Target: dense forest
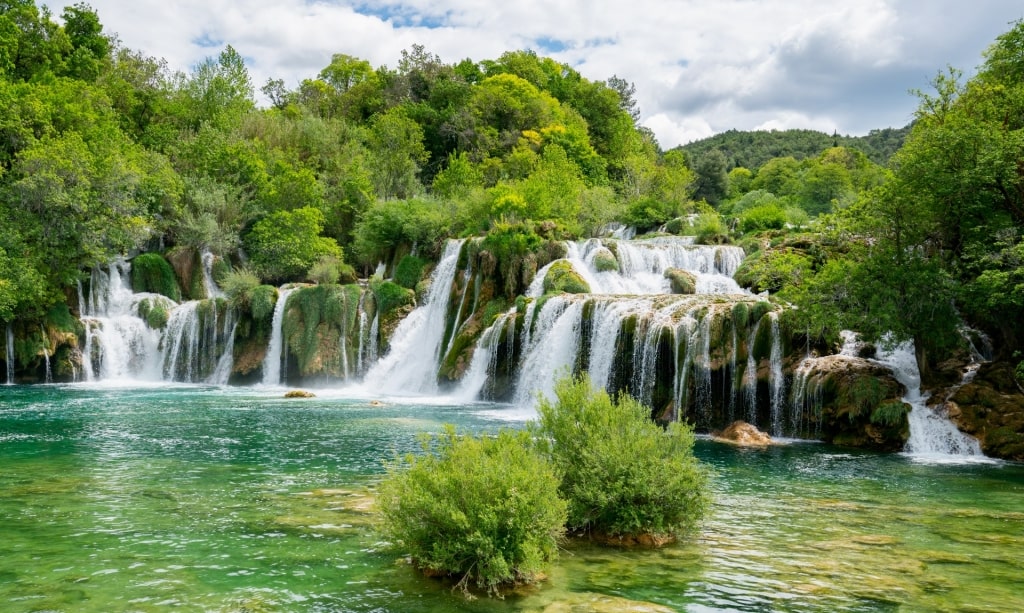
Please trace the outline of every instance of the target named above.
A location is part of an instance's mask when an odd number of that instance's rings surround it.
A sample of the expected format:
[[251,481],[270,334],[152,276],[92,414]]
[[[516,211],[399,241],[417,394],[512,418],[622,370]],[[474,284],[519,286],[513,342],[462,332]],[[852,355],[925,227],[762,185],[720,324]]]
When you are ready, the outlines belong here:
[[[29,0],[0,1],[0,322],[18,321],[21,330],[36,330],[75,311],[75,287],[91,268],[148,251],[172,263],[183,255],[209,251],[228,263],[218,281],[238,296],[262,283],[351,281],[410,251],[435,259],[446,237],[487,234],[498,258],[536,247],[543,238],[567,239],[595,235],[615,222],[649,232],[685,233],[704,243],[738,242],[752,254],[742,282],[797,305],[794,316],[813,338],[834,338],[841,328],[857,329],[870,338],[915,339],[923,365],[960,346],[964,322],[988,331],[999,357],[1022,365],[1024,299],[1024,24],[1018,22],[988,49],[979,73],[968,81],[952,70],[935,77],[935,92],[922,94],[913,127],[852,138],[802,131],[775,134],[734,132],[665,153],[640,120],[633,87],[625,78],[590,81],[569,66],[528,51],[512,51],[490,60],[447,63],[418,45],[404,52],[396,67],[378,66],[342,53],[291,90],[279,79],[261,86],[271,106],[260,109],[243,59],[230,45],[186,74],[169,70],[164,60],[121,46],[88,5],[69,6],[58,18]],[[159,291],[159,261],[154,280],[139,282]]]

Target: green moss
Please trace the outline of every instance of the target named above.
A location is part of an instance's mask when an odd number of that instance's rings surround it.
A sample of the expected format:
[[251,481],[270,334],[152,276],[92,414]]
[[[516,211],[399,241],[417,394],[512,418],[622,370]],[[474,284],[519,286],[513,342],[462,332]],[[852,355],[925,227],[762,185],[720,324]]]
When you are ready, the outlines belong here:
[[276,287],[269,285],[259,285],[252,289],[249,295],[249,310],[254,320],[258,322],[263,321],[269,322],[272,316],[279,293]]
[[372,280],[370,284],[370,288],[373,293],[378,310],[382,315],[387,314],[401,307],[413,304],[414,298],[414,292],[390,281]]
[[[876,377],[859,377],[849,385],[839,390],[839,401],[841,405],[847,408],[849,421],[853,422],[857,418],[866,413],[872,413],[885,397],[885,391]],[[888,409],[881,414],[879,418],[891,417],[892,409]]]
[[169,318],[169,314],[162,301],[149,299],[143,299],[138,306],[138,311],[139,317],[143,319],[150,328],[155,329],[161,329],[165,327]]
[[768,313],[774,309],[769,301],[759,301],[753,305],[753,306],[750,310],[749,322],[759,322]]
[[664,276],[670,281],[671,291],[675,294],[686,294],[691,295],[696,293],[696,276],[692,273],[682,269],[676,268],[670,268],[665,271]]
[[870,416],[870,422],[874,424],[890,427],[899,426],[905,422],[908,411],[908,406],[902,402],[896,401],[882,404],[876,407],[872,412]]
[[593,262],[594,266],[598,272],[619,271],[619,264],[614,253],[609,248],[601,247],[594,255]]
[[548,270],[543,283],[544,293],[564,293],[577,294],[590,293],[590,287],[586,282],[573,268],[570,262],[562,260],[555,263]]
[[746,328],[750,320],[750,309],[747,302],[739,302],[734,305],[731,312],[734,324],[737,330],[742,330]]
[[164,257],[156,253],[145,253],[137,256],[132,260],[131,275],[132,288],[135,293],[144,292],[161,294],[176,301],[181,301],[181,294],[173,268]]
[[415,289],[417,284],[422,278],[427,261],[416,256],[408,255],[403,257],[396,267],[393,276],[393,281],[404,288],[411,289]]

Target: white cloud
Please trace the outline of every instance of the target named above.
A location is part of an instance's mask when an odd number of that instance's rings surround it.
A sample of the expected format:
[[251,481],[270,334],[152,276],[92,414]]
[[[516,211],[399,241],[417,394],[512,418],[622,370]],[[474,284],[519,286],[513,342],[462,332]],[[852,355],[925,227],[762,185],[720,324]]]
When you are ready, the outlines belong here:
[[[178,0],[92,0],[107,32],[116,32],[127,46],[167,60],[173,68],[185,70],[230,43],[246,58],[255,85],[280,77],[290,86],[317,74],[335,53],[346,53],[379,64],[396,65],[401,51],[418,42],[447,61],[492,59],[508,50],[530,48],[576,67],[587,78],[604,79],[614,74],[634,82],[644,121],[667,147],[731,128],[806,127],[861,134],[871,128],[905,125],[916,103],[908,89],[926,87],[929,79],[948,63],[969,72],[981,62],[981,52],[1014,20],[1024,17],[1024,8],[999,0],[838,0],[673,0],[525,0],[494,3],[477,0],[409,0],[378,2],[370,0]],[[74,0],[51,3],[55,15]]]

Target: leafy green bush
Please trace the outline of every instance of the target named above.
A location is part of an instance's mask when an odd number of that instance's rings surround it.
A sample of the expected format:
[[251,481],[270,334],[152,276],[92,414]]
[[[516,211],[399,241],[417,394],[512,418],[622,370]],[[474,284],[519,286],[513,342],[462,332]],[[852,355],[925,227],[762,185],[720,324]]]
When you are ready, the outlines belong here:
[[334,239],[320,236],[326,220],[320,210],[310,207],[289,211],[278,211],[257,222],[245,237],[245,243],[255,270],[266,280],[283,281],[302,279],[319,258],[326,256],[342,259],[341,249]]
[[768,291],[774,294],[787,287],[799,286],[803,281],[811,275],[812,267],[812,260],[798,252],[790,250],[774,250],[759,252],[746,258],[735,274],[735,279],[742,287],[746,287],[757,293],[764,291]]
[[729,230],[722,218],[719,214],[712,212],[707,212],[699,215],[695,221],[692,229],[696,243],[708,245],[729,243]]
[[245,266],[233,269],[223,275],[221,279],[221,286],[232,305],[241,308],[249,308],[253,291],[262,284],[260,278],[250,267]]
[[396,267],[393,276],[393,281],[399,285],[406,288],[415,290],[417,284],[422,279],[423,271],[428,261],[411,255],[403,257]]
[[307,276],[308,280],[319,285],[332,284],[337,284],[341,276],[341,268],[344,265],[340,258],[332,255],[324,255],[319,258],[308,271]]
[[166,324],[169,318],[169,314],[162,301],[147,298],[140,301],[138,307],[138,315],[146,322],[147,326],[153,329],[162,329]]
[[500,431],[497,436],[476,438],[457,434],[452,426],[446,426],[445,432],[434,439],[423,439],[424,455],[408,455],[388,465],[387,475],[379,486],[376,503],[381,515],[383,536],[412,556],[413,564],[429,573],[459,577],[458,585],[466,589],[471,583],[495,594],[501,585],[531,583],[539,580],[544,566],[557,555],[557,546],[566,518],[566,503],[558,497],[558,479],[551,464],[534,450],[527,432]]
[[594,392],[587,376],[578,379],[564,378],[556,384],[556,403],[542,398],[538,407],[541,445],[562,472],[560,492],[569,502],[568,527],[575,531],[592,531],[612,536],[672,536],[693,528],[706,512],[710,501],[708,472],[693,455],[694,434],[685,423],[671,423],[666,431],[651,420],[648,409],[627,395],[615,403],[604,390]]
[[168,261],[161,255],[157,253],[144,253],[135,257],[132,261],[131,273],[132,289],[136,292],[148,292],[161,294],[176,301],[181,301],[181,292],[173,269]]
[[740,227],[743,232],[753,232],[774,229],[782,229],[786,223],[786,215],[784,210],[780,207],[774,204],[755,206],[747,210],[740,214],[739,218],[740,222]]
[[269,285],[259,285],[252,290],[249,295],[249,309],[253,319],[257,321],[268,320],[273,314],[279,294],[276,287]]

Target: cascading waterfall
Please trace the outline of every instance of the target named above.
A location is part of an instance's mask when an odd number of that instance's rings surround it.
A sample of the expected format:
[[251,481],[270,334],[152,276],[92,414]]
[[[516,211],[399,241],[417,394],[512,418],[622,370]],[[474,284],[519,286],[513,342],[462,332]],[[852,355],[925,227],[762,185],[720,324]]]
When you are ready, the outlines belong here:
[[129,379],[159,380],[161,369],[160,350],[161,332],[149,328],[138,315],[139,304],[144,300],[152,300],[174,306],[173,301],[157,294],[133,293],[127,281],[130,265],[122,260],[112,262],[107,271],[96,269],[91,272],[89,294],[83,297],[79,286],[80,309],[86,333],[86,342],[82,352],[84,373],[87,381],[99,378],[108,380]]
[[890,369],[895,379],[904,386],[905,394],[902,400],[912,406],[908,418],[910,429],[910,435],[903,452],[915,458],[934,461],[947,461],[951,459],[974,459],[985,458],[977,440],[959,431],[948,419],[929,408],[926,404],[927,396],[922,396],[920,388],[920,375],[917,364],[913,342],[909,340],[889,350],[879,350],[876,361]]
[[210,251],[204,250],[201,254],[203,287],[207,298],[210,299],[225,296],[218,285],[214,282],[212,270],[215,257]]
[[272,386],[283,384],[282,361],[284,352],[283,321],[288,297],[294,289],[280,289],[273,315],[271,336],[262,369],[263,375],[262,381],[263,385]]
[[769,360],[769,383],[771,396],[770,403],[772,436],[783,436],[783,413],[785,402],[785,379],[782,367],[782,357],[781,334],[777,313],[770,312],[772,342]]
[[515,395],[515,404],[528,405],[540,395],[553,399],[554,386],[558,377],[571,373],[578,352],[583,309],[583,301],[554,296],[546,302],[538,315],[532,343],[525,349]]
[[465,240],[449,240],[444,253],[435,270],[427,297],[423,305],[415,309],[399,324],[391,338],[391,347],[388,353],[372,367],[365,377],[364,382],[366,388],[396,394],[431,394],[437,391],[437,371],[447,316],[452,283],[455,277],[459,255]]
[[754,347],[761,322],[759,319],[751,329],[747,346],[747,364],[744,374],[743,383],[746,406],[746,421],[752,425],[757,425],[757,361],[754,355]]
[[14,337],[12,324],[8,321],[6,328],[6,345],[5,349],[6,379],[6,385],[14,385]]
[[731,424],[735,419],[737,394],[736,376],[737,372],[738,336],[739,337],[736,324],[734,320],[730,317],[731,339],[731,347],[729,367],[729,377],[727,382],[729,402],[728,405],[728,420]]
[[233,366],[233,359],[235,335],[237,331],[238,323],[235,319],[235,314],[234,309],[229,308],[225,317],[224,330],[230,330],[227,334],[224,349],[211,376],[209,378],[207,382],[216,385],[227,385]]
[[41,326],[40,333],[41,331],[42,347],[45,363],[45,377],[44,381],[47,385],[53,382],[52,373],[49,350],[48,347],[48,337],[45,328]]

